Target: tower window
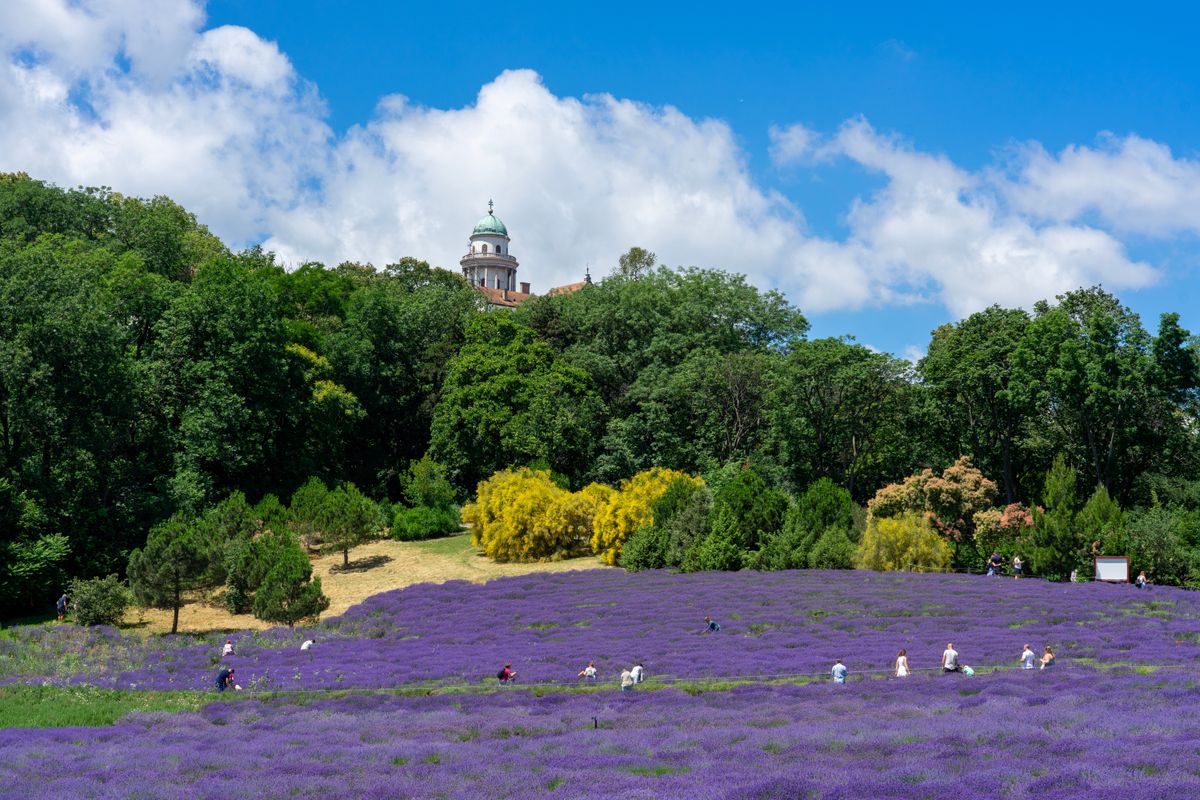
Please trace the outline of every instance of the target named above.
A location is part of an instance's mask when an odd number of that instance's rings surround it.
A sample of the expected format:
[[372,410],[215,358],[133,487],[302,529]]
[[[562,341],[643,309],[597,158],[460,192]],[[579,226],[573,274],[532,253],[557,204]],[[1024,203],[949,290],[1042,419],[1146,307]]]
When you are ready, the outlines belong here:
[[488,245],[483,243],[482,247],[482,251],[485,255],[488,251]]

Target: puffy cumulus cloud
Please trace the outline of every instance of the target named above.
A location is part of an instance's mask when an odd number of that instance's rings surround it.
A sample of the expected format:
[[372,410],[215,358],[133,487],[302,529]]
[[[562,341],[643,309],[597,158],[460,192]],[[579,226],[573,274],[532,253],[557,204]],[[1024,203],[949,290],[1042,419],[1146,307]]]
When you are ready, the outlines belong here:
[[268,213],[296,201],[297,187],[313,180],[328,152],[329,132],[323,121],[324,110],[313,87],[301,80],[277,46],[240,27],[201,30],[203,15],[196,2],[161,0],[148,15],[145,3],[105,0],[76,3],[17,0],[0,7],[0,170],[21,171],[64,185],[109,185],[124,193],[145,196],[164,194],[185,205],[216,232],[236,244],[263,238]]
[[[804,156],[794,156],[786,149],[776,149],[776,161],[783,166],[809,156],[827,160],[841,156],[885,177],[884,186],[870,196],[856,199],[847,213],[848,238],[828,245],[855,264],[857,278],[869,287],[857,296],[840,294],[841,303],[868,302],[872,297],[886,303],[923,301],[935,297],[957,314],[966,314],[994,303],[1022,306],[1073,288],[1101,283],[1114,289],[1143,287],[1154,282],[1158,275],[1150,265],[1130,259],[1120,240],[1102,230],[1074,221],[1075,214],[1045,225],[1005,200],[1017,187],[994,169],[973,173],[960,168],[944,157],[920,152],[894,136],[880,134],[861,118],[846,122],[833,136],[823,139],[806,129],[799,136],[788,129],[777,134],[777,141],[794,139],[807,142]],[[837,305],[837,293],[828,298],[812,297],[815,306]],[[803,265],[810,273],[819,269],[818,262]],[[815,250],[816,259],[829,259],[829,253]]]
[[1200,161],[1174,157],[1167,146],[1135,135],[1120,138],[1110,133],[1099,136],[1096,147],[1069,146],[1053,157],[1037,142],[1018,148],[1014,164],[1016,175],[1007,189],[1014,206],[1041,219],[1061,221],[1074,219],[1089,213],[1096,214],[1107,224],[1119,231],[1160,236],[1183,231],[1200,234]]
[[771,158],[780,169],[814,169],[833,160],[852,162],[883,177],[881,188],[854,201],[845,213],[848,234],[836,239],[812,234],[799,208],[751,175],[745,154],[727,124],[607,95],[556,97],[532,71],[507,71],[483,87],[472,104],[452,109],[421,107],[398,95],[382,99],[371,119],[336,139],[327,128],[322,100],[275,44],[242,27],[204,28],[202,7],[188,0],[159,0],[151,8],[137,0],[11,0],[0,5],[0,170],[22,170],[62,185],[110,185],[125,193],[176,198],[235,248],[262,240],[288,262],[358,260],[383,264],[409,254],[452,268],[466,248],[469,229],[493,197],[513,236],[513,251],[536,290],[580,279],[586,266],[604,275],[630,245],[646,246],[668,263],[718,267],[744,272],[758,285],[781,288],[807,311],[933,301],[963,314],[992,303],[1022,304],[1096,281],[1116,290],[1146,285],[1157,277],[1151,266],[1131,259],[1113,230],[1165,232],[1196,229],[1196,162],[1176,159],[1161,145],[1132,137],[1048,155],[1035,144],[1018,148],[1015,162],[974,173],[853,119],[828,136],[798,125],[771,129]]
[[199,3],[162,0],[155,2],[151,14],[144,0],[6,0],[0,7],[0,46],[6,54],[19,53],[25,62],[44,62],[61,75],[79,77],[111,69],[115,53],[127,61],[131,70],[145,77],[158,79],[172,75],[182,63],[197,28],[203,21],[202,9]]
[[727,124],[710,120],[694,120],[671,108],[656,108],[606,95],[575,98],[554,96],[533,71],[507,71],[482,88],[474,104],[449,111],[416,106],[397,96],[384,100],[371,124],[350,131],[334,149],[331,168],[323,175],[321,188],[298,207],[272,216],[272,237],[266,244],[287,260],[356,258],[381,263],[414,254],[453,268],[466,249],[471,226],[485,213],[488,199],[496,200],[496,214],[509,225],[513,252],[524,265],[522,274],[539,288],[581,279],[589,263],[594,272],[607,273],[627,247],[639,245],[655,250],[666,262],[742,268],[764,283],[775,277],[783,256],[800,242],[798,214],[782,197],[757,187],[748,175],[742,154]]

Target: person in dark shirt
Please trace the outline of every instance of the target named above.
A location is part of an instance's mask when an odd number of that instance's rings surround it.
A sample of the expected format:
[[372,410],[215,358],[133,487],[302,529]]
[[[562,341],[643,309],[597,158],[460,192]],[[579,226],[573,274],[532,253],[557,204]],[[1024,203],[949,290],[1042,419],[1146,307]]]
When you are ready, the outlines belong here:
[[714,620],[707,616],[703,619],[706,624],[706,631],[712,633],[718,632],[721,630],[721,626]]
[[990,576],[999,575],[1002,569],[1004,560],[998,551],[992,554],[987,563],[988,565],[988,569],[987,574]]
[[217,675],[215,681],[215,685],[218,691],[222,692],[233,685],[234,673],[234,669],[226,667],[220,670]]

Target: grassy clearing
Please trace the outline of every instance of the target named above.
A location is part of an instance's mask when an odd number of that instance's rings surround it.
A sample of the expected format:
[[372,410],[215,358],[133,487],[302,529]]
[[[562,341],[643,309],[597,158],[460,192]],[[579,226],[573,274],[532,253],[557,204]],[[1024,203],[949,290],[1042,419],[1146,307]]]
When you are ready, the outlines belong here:
[[13,686],[0,687],[0,726],[8,728],[37,728],[83,726],[108,726],[132,712],[162,712],[195,711],[216,698],[211,694],[198,692],[134,692],[83,686]]

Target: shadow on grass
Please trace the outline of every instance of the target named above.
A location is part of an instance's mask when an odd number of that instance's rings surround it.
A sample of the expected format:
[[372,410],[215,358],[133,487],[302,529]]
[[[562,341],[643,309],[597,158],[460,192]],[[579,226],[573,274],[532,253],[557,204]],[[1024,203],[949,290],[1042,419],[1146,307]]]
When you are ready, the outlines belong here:
[[391,556],[381,554],[351,561],[345,565],[336,565],[330,568],[330,573],[364,572],[384,565],[394,560]]

